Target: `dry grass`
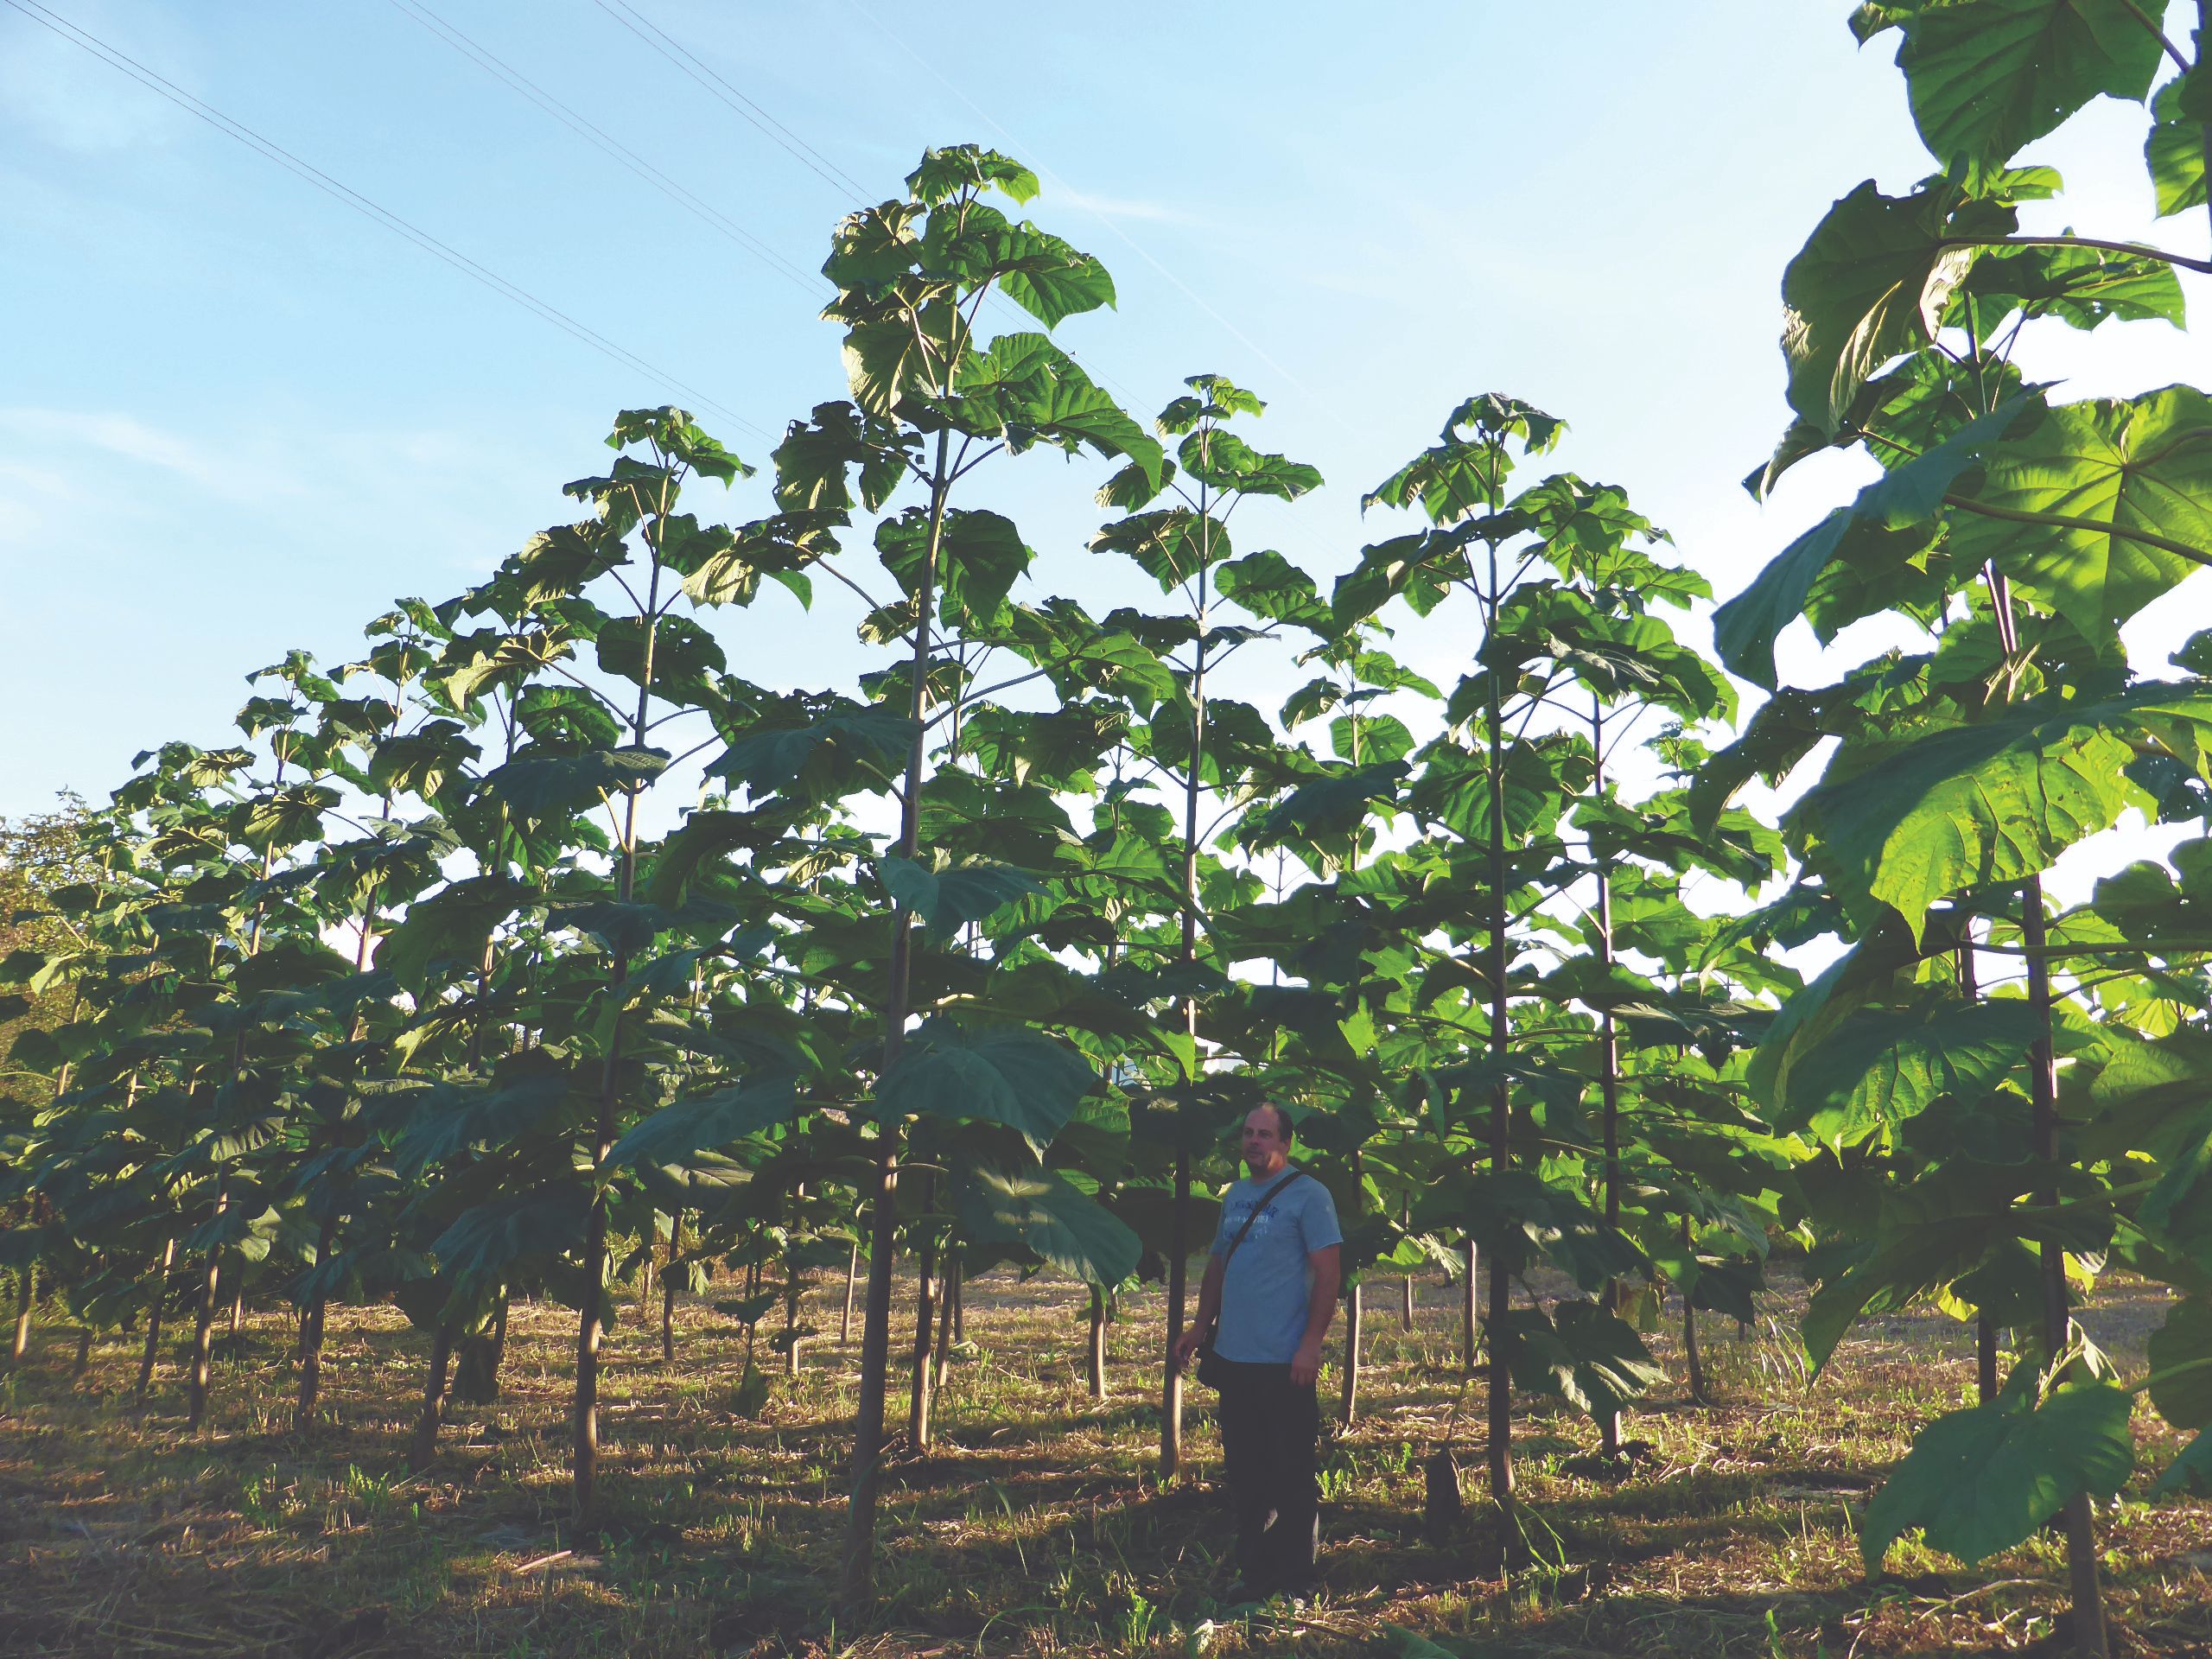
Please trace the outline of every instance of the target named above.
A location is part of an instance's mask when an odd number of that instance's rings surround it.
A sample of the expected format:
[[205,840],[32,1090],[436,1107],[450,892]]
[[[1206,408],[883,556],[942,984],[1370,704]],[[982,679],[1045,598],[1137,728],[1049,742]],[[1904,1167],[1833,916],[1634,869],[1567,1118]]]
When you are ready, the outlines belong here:
[[[1395,1651],[1395,1624],[1465,1654],[1829,1656],[2019,1652],[2050,1645],[2063,1574],[2056,1541],[2042,1539],[1971,1572],[1904,1546],[1873,1584],[1859,1564],[1853,1516],[1917,1423],[1961,1402],[1971,1386],[1971,1334],[1933,1313],[1870,1324],[1809,1392],[1790,1377],[1785,1348],[1713,1321],[1706,1346],[1718,1404],[1701,1409],[1664,1390],[1626,1428],[1649,1452],[1617,1483],[1587,1478],[1590,1425],[1568,1414],[1531,1412],[1516,1427],[1523,1497],[1559,1539],[1562,1565],[1504,1576],[1478,1497],[1480,1389],[1468,1389],[1459,1439],[1473,1518],[1445,1548],[1421,1537],[1421,1462],[1462,1392],[1453,1291],[1425,1285],[1414,1329],[1400,1328],[1395,1281],[1372,1287],[1362,1417],[1325,1448],[1325,1589],[1304,1612],[1236,1619],[1218,1605],[1227,1538],[1211,1491],[1219,1446],[1204,1409],[1192,1411],[1192,1480],[1164,1488],[1153,1474],[1160,1426],[1149,1364],[1161,1317],[1157,1294],[1132,1299],[1112,1336],[1113,1397],[1094,1406],[1084,1384],[1082,1294],[1074,1287],[995,1276],[969,1287],[969,1340],[941,1403],[938,1447],[893,1461],[885,1488],[879,1620],[863,1631],[833,1630],[828,1617],[842,1535],[852,1351],[823,1339],[753,1418],[734,1414],[744,1338],[701,1304],[680,1311],[677,1367],[659,1365],[657,1334],[632,1319],[613,1335],[604,1390],[604,1529],[581,1538],[566,1528],[566,1390],[573,1317],[555,1306],[516,1309],[499,1405],[454,1408],[433,1469],[410,1479],[402,1461],[427,1346],[390,1310],[332,1313],[323,1420],[306,1438],[289,1433],[289,1325],[281,1313],[256,1318],[218,1380],[212,1433],[188,1436],[173,1366],[149,1411],[128,1408],[137,1346],[123,1337],[96,1345],[87,1377],[73,1385],[73,1327],[45,1326],[24,1369],[0,1382],[0,1651],[63,1655],[859,1655],[1352,1654]],[[2212,1505],[2145,1503],[2142,1475],[2101,1522],[2120,1652],[2212,1657]],[[2163,1306],[2154,1293],[2113,1284],[2084,1314],[2091,1332],[2135,1374]],[[2177,1441],[2146,1415],[2139,1426],[2154,1469]],[[1653,1344],[1671,1367],[1680,1356],[1665,1332]]]

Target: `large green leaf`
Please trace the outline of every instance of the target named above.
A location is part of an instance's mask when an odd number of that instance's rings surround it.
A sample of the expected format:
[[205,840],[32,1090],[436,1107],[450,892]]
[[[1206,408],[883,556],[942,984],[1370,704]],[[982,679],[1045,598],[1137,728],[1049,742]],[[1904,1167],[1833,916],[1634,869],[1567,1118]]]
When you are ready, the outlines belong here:
[[425,1092],[409,1127],[395,1151],[394,1169],[403,1180],[415,1180],[427,1169],[470,1148],[499,1146],[543,1130],[563,1127],[573,1115],[562,1113],[569,1095],[569,1078],[557,1071],[513,1077],[484,1089],[442,1084]]
[[2145,682],[2099,702],[2031,707],[2005,716],[1907,741],[1851,741],[1839,749],[1821,782],[1793,809],[1789,823],[1813,865],[1864,918],[1870,900],[1894,906],[1917,935],[1931,903],[1967,888],[2015,882],[2047,868],[2064,848],[2110,825],[2138,794],[2123,773],[2141,746],[2154,745],[2201,772],[2212,722],[2212,683]]
[[958,399],[951,416],[959,430],[1001,437],[1017,453],[1039,442],[1071,451],[1085,443],[1104,456],[1126,456],[1144,481],[1143,499],[1147,499],[1160,489],[1164,460],[1163,448],[1059,346],[1041,333],[1016,333],[995,338],[987,350],[968,353],[956,374]]
[[1083,1096],[1099,1086],[1096,1075],[1076,1052],[1033,1030],[1012,1027],[971,1031],[934,1019],[909,1038],[876,1090],[878,1109],[887,1119],[912,1116],[995,1122],[1017,1129],[1038,1147],[1048,1145]]
[[1778,1127],[1786,1131],[1804,1130],[1831,1144],[1855,1141],[1917,1115],[1943,1095],[1971,1097],[1988,1091],[2023,1059],[2036,1034],[2036,1024],[2024,1000],[1970,1002],[1947,1000],[1903,1009],[1864,1009],[1844,1021],[1794,1068],[1786,1106]]
[[1282,455],[1256,451],[1235,433],[1216,425],[1206,425],[1192,433],[1179,448],[1178,457],[1186,475],[1226,495],[1262,494],[1288,501],[1319,487],[1324,480],[1316,467],[1288,461]]
[[[1469,842],[1483,845],[1491,835],[1492,797],[1485,757],[1441,739],[1423,751],[1419,758],[1424,763],[1406,792],[1405,804],[1422,820],[1440,823]],[[1562,779],[1541,743],[1509,739],[1500,779],[1505,839],[1510,847],[1556,823],[1565,809],[1571,785]]]
[[[953,510],[945,515],[939,530],[936,575],[938,600],[947,619],[969,630],[988,625],[1034,556],[1010,519],[985,510]],[[917,506],[880,524],[875,542],[882,561],[910,597],[918,594],[927,561],[931,521],[926,509]]]
[[[2060,613],[2087,638],[2097,640],[2212,559],[2212,399],[2192,387],[2177,385],[2130,400],[2102,399],[2057,406],[1987,455],[1981,485],[1951,518],[1952,557],[1962,566],[1993,561],[2021,594]],[[2128,533],[2140,532],[2199,550],[2196,559],[2145,542]],[[2033,519],[2073,521],[2064,527]]]
[[1910,1528],[1923,1528],[1928,1545],[1972,1565],[2024,1541],[2077,1495],[2108,1499],[2119,1491],[2133,1467],[2134,1453],[2128,1426],[2133,1398],[2125,1389],[2102,1381],[2061,1384],[2039,1403],[2035,1400],[2032,1367],[2024,1366],[1995,1401],[1942,1416],[1920,1431],[1912,1449],[1868,1505],[1859,1542],[1869,1573],[1878,1573],[1891,1544]]
[[1277,552],[1264,550],[1221,565],[1216,574],[1218,593],[1256,615],[1273,620],[1287,622],[1325,635],[1333,632],[1334,626],[1328,606],[1319,599],[1314,580]]
[[585,1194],[578,1188],[567,1187],[517,1198],[503,1197],[470,1209],[457,1218],[431,1246],[443,1272],[454,1277],[497,1274],[518,1261],[557,1256],[581,1249],[588,1209]]
[[2105,249],[2068,245],[2030,245],[1989,251],[1979,259],[1961,291],[1950,321],[1955,325],[1965,322],[1965,301],[1974,302],[1973,319],[1986,339],[2016,309],[2034,317],[2051,316],[2086,331],[2108,320],[2164,320],[2182,327],[2185,320],[2185,298],[2174,267],[2163,260]]
[[2027,143],[2049,133],[2100,94],[2139,101],[2147,96],[2160,59],[2160,42],[2134,0],[1965,0],[1964,3],[1929,5],[1904,17],[1897,63],[1906,76],[1912,112],[1924,143],[1942,165],[1962,160],[1986,168],[2002,166]]
[[2011,213],[1989,203],[1961,202],[1955,188],[1942,182],[1904,199],[1886,197],[1869,180],[1837,201],[1785,271],[1783,352],[1789,368],[1789,402],[1799,416],[1824,438],[1838,430],[1861,386],[1890,359],[1932,340],[1947,302],[1974,263],[1974,247],[1946,245],[1948,236],[2000,236],[2013,228]]
[[728,1147],[748,1136],[790,1121],[798,1109],[797,1096],[788,1078],[734,1085],[664,1106],[626,1133],[609,1151],[607,1166],[620,1168],[643,1163],[673,1165],[684,1163],[700,1152]]
[[1331,838],[1355,834],[1372,816],[1370,803],[1395,801],[1399,783],[1411,769],[1404,760],[1393,759],[1371,766],[1342,768],[1298,786],[1271,809],[1258,826],[1255,845],[1273,845],[1294,835],[1312,838]]
[[667,837],[652,856],[639,891],[652,904],[672,909],[682,902],[684,891],[702,867],[739,849],[756,849],[772,841],[788,828],[788,819],[769,813],[702,809],[690,813],[682,828]]
[[1503,1341],[1516,1388],[1562,1399],[1600,1421],[1612,1416],[1667,1378],[1632,1326],[1594,1301],[1577,1300],[1559,1303],[1549,1319],[1539,1308],[1511,1309],[1502,1326],[1495,1321],[1488,1327],[1490,1341]]
[[1714,645],[1725,667],[1771,691],[1777,687],[1773,645],[1782,630],[1804,613],[1816,580],[1833,561],[1879,554],[1895,532],[1916,527],[1935,518],[1954,483],[2003,436],[2023,410],[2018,399],[1969,423],[1936,448],[1896,468],[1861,490],[1851,505],[1838,509],[1777,555],[1745,591],[1719,608],[1713,618]]
[[528,753],[493,771],[484,779],[486,787],[518,817],[535,820],[594,808],[611,792],[643,787],[658,775],[669,762],[668,752],[656,748],[627,747],[540,758]]
[[1110,276],[1100,262],[1058,237],[1027,223],[1011,223],[994,209],[973,204],[956,211],[932,212],[922,241],[928,270],[954,276],[970,288],[995,280],[1007,296],[1050,328],[1071,316],[1116,303],[1116,289]]
[[917,729],[912,717],[885,709],[867,707],[834,697],[817,713],[808,708],[795,708],[791,723],[775,718],[734,739],[727,753],[706,770],[747,787],[756,798],[780,791],[809,798],[821,792],[848,793],[851,789],[887,783],[906,762]]
[[2156,118],[2145,142],[2145,162],[2155,186],[2158,213],[2161,218],[2206,205],[2204,111],[2190,106],[2197,101],[2187,96],[2194,87],[2212,84],[2212,78],[2192,73],[2162,87],[2152,104]]
[[1088,543],[1093,552],[1121,552],[1131,558],[1166,591],[1230,557],[1232,546],[1228,529],[1213,517],[1179,506],[1129,514],[1103,527]]
[[930,865],[887,855],[878,865],[895,902],[918,914],[931,932],[944,937],[969,924],[980,922],[1021,899],[1046,891],[1032,876],[1010,866],[979,861]]
[[1802,1328],[1806,1349],[1816,1371],[1824,1366],[1850,1328],[1866,1314],[1896,1311],[1962,1278],[1983,1262],[1994,1242],[1992,1218],[1985,1213],[1901,1223],[1889,1226],[1872,1255],[1822,1286],[1809,1301]]
[[505,876],[477,876],[452,884],[435,895],[411,905],[404,919],[391,931],[377,949],[377,966],[390,971],[400,985],[419,994],[426,985],[432,965],[442,957],[475,967],[493,931],[520,908],[540,896],[529,885]]
[[2151,1335],[2148,1345],[2149,1395],[2164,1419],[2177,1428],[2202,1431],[2212,1427],[2212,1300],[2193,1296],[2171,1305],[2163,1325]]
[[2200,1432],[2166,1469],[2153,1485],[2151,1495],[2155,1498],[2185,1491],[2212,1495],[2212,1428]]
[[961,1181],[956,1206],[963,1224],[976,1242],[1025,1247],[1052,1265],[1089,1283],[1111,1287],[1135,1274],[1143,1249],[1137,1235],[1111,1212],[1052,1171],[1041,1169],[1007,1172],[987,1166],[968,1171]]

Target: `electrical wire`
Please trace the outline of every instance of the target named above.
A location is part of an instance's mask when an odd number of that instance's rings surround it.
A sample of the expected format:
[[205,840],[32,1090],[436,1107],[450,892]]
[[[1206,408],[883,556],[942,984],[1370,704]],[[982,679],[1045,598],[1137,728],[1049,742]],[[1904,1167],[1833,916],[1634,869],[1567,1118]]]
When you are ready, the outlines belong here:
[[515,69],[418,0],[389,0],[394,8],[591,143],[810,295],[819,293],[824,282],[786,259],[772,247]]
[[[866,186],[744,92],[626,0],[593,0],[601,10],[842,194],[850,207],[864,207],[875,200]],[[1093,379],[1113,390],[1126,404],[1135,404],[1136,396],[1118,379],[1096,369],[1063,345],[1060,349]],[[995,288],[986,301],[995,311],[1028,329],[1039,327],[1036,320]]]
[[856,207],[870,200],[867,188],[779,121],[624,0],[593,0],[599,8],[833,187],[849,196]]
[[217,109],[35,0],[0,0],[16,12],[297,177],[623,366],[680,392],[700,409],[716,414],[766,442],[774,436],[765,429],[631,352]]

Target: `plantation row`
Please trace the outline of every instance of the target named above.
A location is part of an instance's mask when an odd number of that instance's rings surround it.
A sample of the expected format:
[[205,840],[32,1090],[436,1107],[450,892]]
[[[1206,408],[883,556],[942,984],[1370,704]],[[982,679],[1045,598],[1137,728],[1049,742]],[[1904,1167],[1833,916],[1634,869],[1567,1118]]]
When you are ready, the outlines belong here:
[[[1018,163],[971,146],[929,152],[899,197],[844,220],[826,263],[852,395],[791,423],[764,480],[675,409],[622,413],[607,471],[566,486],[581,511],[442,603],[403,601],[330,671],[297,652],[257,674],[229,747],[168,743],[31,871],[10,1075],[22,1108],[0,1145],[21,1355],[41,1276],[92,1331],[191,1322],[188,1420],[205,1417],[216,1326],[239,1299],[298,1309],[296,1427],[313,1430],[327,1308],[395,1302],[428,1339],[420,1460],[430,1457],[446,1390],[489,1396],[512,1298],[574,1307],[574,1510],[595,1512],[598,1358],[614,1286],[703,1288],[711,1262],[745,1278],[726,1310],[797,1355],[800,1274],[855,1267],[865,1278],[843,1604],[866,1610],[893,1384],[919,1450],[962,1276],[1009,1261],[1088,1282],[1094,1379],[1117,1288],[1164,1275],[1160,1470],[1181,1463],[1181,1381],[1165,1365],[1231,1163],[1224,1134],[1258,1100],[1283,1100],[1346,1225],[1349,1418],[1359,1388],[1359,1281],[1443,1264],[1465,1274],[1466,1359],[1486,1368],[1488,1494],[1514,1535],[1513,1395],[1564,1399],[1618,1454],[1619,1414],[1654,1384],[1652,1287],[1748,1321],[1776,1240],[1809,1251],[1805,1345],[1817,1367],[1860,1316],[1936,1297],[1981,1332],[1981,1403],[1930,1422],[1865,1518],[1869,1568],[1904,1531],[1975,1561],[2064,1518],[2081,1651],[2103,1653],[2093,1507],[2129,1477],[2134,1394],[2187,1432],[2212,1425],[2211,632],[2151,673],[2129,666],[2120,632],[2212,558],[2212,405],[2190,387],[2069,404],[2013,364],[2035,329],[2182,315],[2179,255],[2017,228],[2060,181],[2015,155],[2094,97],[2155,98],[2146,157],[2164,212],[2202,207],[2212,104],[2190,60],[2130,0],[1960,0],[1859,9],[1862,36],[1897,29],[1916,122],[1943,170],[1900,197],[1865,183],[1840,200],[1783,276],[1790,426],[1754,490],[1822,448],[1863,448],[1882,472],[1715,614],[1716,664],[1674,629],[1708,587],[1616,488],[1543,468],[1562,423],[1508,396],[1474,397],[1365,501],[1387,529],[1327,590],[1280,552],[1235,546],[1239,505],[1308,495],[1321,474],[1253,445],[1260,399],[1207,374],[1141,425],[1052,340],[1114,294],[1098,262],[1001,208],[1037,191]],[[1033,551],[990,490],[1037,449],[1086,458],[1103,519],[1090,548],[1156,581],[1155,611],[1031,595],[1081,567]],[[859,594],[880,665],[847,690],[770,688],[733,671],[752,642],[798,627],[823,580]],[[2078,1337],[2069,1306],[2109,1262],[2177,1293],[2143,1378],[2123,1379]],[[1923,638],[1816,689],[1780,686],[1776,639],[1802,616],[1821,639],[1882,615]],[[2055,909],[2044,873],[2130,810],[2197,836]],[[1421,627],[1474,643],[1455,684],[1431,683],[1385,647]],[[1773,826],[1732,803],[1827,747],[1823,774]],[[1240,698],[1254,664],[1291,657],[1309,677],[1277,711]],[[912,1353],[889,1354],[895,1266],[913,1263]],[[697,511],[703,485],[736,491],[763,515],[721,525]],[[2199,1435],[2160,1484],[2212,1485],[2212,1442]],[[1834,963],[1806,983],[1777,954],[1825,939]],[[1580,1288],[1547,1301],[1525,1285],[1540,1261]],[[987,338],[994,295],[1037,325]],[[1741,728],[1730,672],[1770,692]]]

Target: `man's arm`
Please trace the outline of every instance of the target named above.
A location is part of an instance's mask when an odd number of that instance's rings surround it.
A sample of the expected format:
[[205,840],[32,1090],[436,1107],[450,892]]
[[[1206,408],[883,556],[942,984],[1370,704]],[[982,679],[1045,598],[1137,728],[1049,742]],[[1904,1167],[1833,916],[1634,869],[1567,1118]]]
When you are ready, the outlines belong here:
[[1313,1280],[1306,1332],[1290,1363],[1290,1379],[1295,1386],[1309,1386],[1316,1381],[1321,1363],[1321,1349],[1328,1328],[1332,1319],[1341,1287],[1340,1246],[1333,1244],[1309,1252],[1307,1259]]
[[1177,1370],[1185,1367],[1217,1321],[1220,1306],[1224,1274],[1224,1258],[1218,1255],[1211,1255],[1201,1281],[1198,1306],[1194,1320],[1178,1339],[1173,1354]]

